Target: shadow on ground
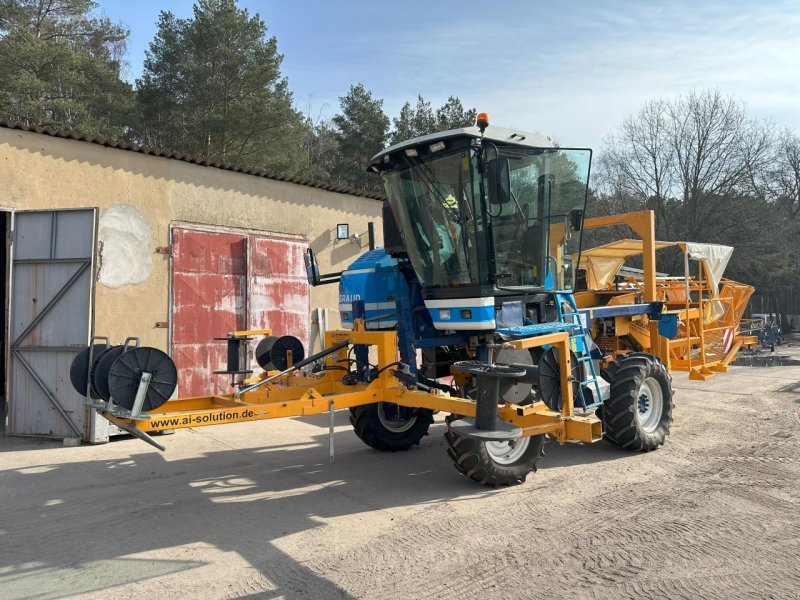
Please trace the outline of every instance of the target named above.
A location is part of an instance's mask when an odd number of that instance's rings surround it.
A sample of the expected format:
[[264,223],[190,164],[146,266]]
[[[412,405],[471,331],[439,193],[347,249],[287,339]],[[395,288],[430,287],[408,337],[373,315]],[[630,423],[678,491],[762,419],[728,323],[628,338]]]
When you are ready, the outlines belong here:
[[[437,422],[421,446],[402,453],[380,453],[360,445],[350,430],[337,431],[335,438],[338,451],[333,465],[328,460],[327,418],[316,417],[303,420],[326,431],[298,443],[227,449],[175,460],[168,447],[180,436],[203,436],[203,430],[188,430],[164,439],[168,452],[155,452],[133,439],[111,442],[132,447],[121,459],[104,459],[103,447],[92,449],[97,458],[87,461],[35,465],[18,468],[8,464],[0,475],[0,598],[54,598],[104,589],[206,565],[196,560],[181,561],[174,548],[188,544],[204,543],[222,551],[236,552],[274,586],[274,592],[259,592],[259,598],[350,598],[347,592],[281,551],[273,541],[321,526],[324,519],[401,507],[473,499],[503,492],[478,486],[457,474],[445,452],[444,425]],[[577,445],[560,446],[551,442],[540,468],[551,469],[581,463],[612,460],[631,455],[602,442],[590,448]],[[0,444],[6,451],[45,448],[48,442],[6,439]],[[154,553],[162,558],[144,561],[130,555]],[[347,415],[337,415],[338,424],[346,423]]]

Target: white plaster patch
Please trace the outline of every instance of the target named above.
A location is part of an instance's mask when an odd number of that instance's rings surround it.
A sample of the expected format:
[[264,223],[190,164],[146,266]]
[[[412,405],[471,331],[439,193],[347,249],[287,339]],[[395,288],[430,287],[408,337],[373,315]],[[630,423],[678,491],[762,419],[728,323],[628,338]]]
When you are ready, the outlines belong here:
[[152,271],[153,238],[151,229],[143,216],[134,206],[126,204],[114,204],[104,211],[99,220],[98,237],[101,250],[101,264],[98,281],[105,286],[114,289],[127,285],[141,284],[148,279]]

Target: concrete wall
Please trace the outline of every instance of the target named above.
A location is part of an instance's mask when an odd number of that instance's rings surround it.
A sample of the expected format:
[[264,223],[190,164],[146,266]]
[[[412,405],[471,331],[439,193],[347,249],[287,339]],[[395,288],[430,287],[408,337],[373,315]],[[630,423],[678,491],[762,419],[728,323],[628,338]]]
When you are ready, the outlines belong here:
[[[382,243],[381,204],[378,200],[325,191],[317,188],[272,180],[94,144],[29,132],[0,128],[0,209],[17,210],[96,207],[100,208],[99,278],[96,291],[96,331],[118,343],[128,335],[140,335],[143,344],[168,350],[168,330],[156,328],[155,323],[169,319],[169,257],[154,252],[157,247],[169,245],[170,224],[176,224],[247,229],[305,238],[318,255],[321,272],[341,270],[367,248],[367,222],[374,221],[378,245]],[[330,308],[332,328],[338,326],[338,292],[336,284],[312,289],[310,306]],[[351,233],[363,233],[362,248],[350,241],[335,241],[335,224],[348,222]]]

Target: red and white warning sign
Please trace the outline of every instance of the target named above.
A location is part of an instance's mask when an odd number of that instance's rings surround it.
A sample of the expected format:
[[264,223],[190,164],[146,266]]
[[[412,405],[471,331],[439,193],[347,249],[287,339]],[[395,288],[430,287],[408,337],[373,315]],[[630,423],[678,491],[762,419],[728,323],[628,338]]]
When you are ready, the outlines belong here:
[[723,336],[723,352],[727,354],[733,346],[734,337],[734,328],[730,327],[724,331]]

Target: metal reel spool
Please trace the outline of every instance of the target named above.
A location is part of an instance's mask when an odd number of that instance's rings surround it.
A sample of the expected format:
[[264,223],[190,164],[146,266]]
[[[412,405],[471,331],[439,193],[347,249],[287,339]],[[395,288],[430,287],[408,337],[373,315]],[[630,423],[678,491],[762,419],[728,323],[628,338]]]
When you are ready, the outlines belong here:
[[[77,352],[71,364],[70,371],[70,380],[74,388],[81,396],[85,396],[87,391],[89,367],[89,361],[90,345]],[[92,351],[93,360],[109,347],[107,344],[102,343],[100,344],[95,344],[91,347]],[[91,394],[92,398],[97,398],[94,393],[92,389]]]
[[[539,386],[542,400],[551,410],[560,411],[562,407],[562,398],[559,355],[557,348],[553,346],[544,351],[539,362]],[[573,402],[577,401],[581,378],[581,369],[575,353],[570,350],[570,359],[571,373],[573,377],[572,390]]]
[[91,381],[92,387],[96,394],[106,402],[110,401],[111,395],[109,388],[108,377],[111,366],[119,356],[125,351],[125,345],[117,345],[109,348],[100,355],[94,362],[91,374]]
[[[523,405],[529,403],[532,387],[531,383],[511,379],[509,380],[502,380],[500,384],[500,397],[497,402],[501,403],[508,402]],[[534,364],[533,359],[529,351],[525,349],[519,350],[508,348],[503,348],[496,353],[495,360],[495,364],[502,365],[518,365],[531,366]]]
[[303,346],[299,339],[290,335],[280,337],[276,336],[269,336],[262,339],[257,346],[255,354],[256,360],[263,370],[277,370],[282,371],[289,367],[286,357],[287,351],[291,349],[293,363],[297,363],[301,361],[305,358],[305,354]]
[[147,389],[142,408],[143,412],[155,410],[167,401],[173,394],[177,386],[177,372],[174,362],[167,354],[155,348],[147,347],[137,347],[124,352],[117,357],[111,366],[108,373],[108,385],[110,394],[115,404],[129,410],[133,409],[142,374],[146,372],[151,374],[152,378]]

